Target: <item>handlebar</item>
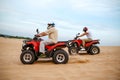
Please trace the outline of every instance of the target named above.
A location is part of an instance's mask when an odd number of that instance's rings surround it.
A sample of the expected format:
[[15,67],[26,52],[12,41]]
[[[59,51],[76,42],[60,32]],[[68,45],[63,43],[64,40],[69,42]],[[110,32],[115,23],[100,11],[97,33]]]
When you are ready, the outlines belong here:
[[33,40],[43,41],[42,40],[44,39],[40,38],[40,36],[37,36],[35,34]]
[[73,39],[78,39],[79,36],[77,36]]
[[37,34],[39,34],[39,30],[37,28],[36,30]]
[[80,33],[79,33],[75,35],[77,36],[73,39],[77,39],[79,37]]

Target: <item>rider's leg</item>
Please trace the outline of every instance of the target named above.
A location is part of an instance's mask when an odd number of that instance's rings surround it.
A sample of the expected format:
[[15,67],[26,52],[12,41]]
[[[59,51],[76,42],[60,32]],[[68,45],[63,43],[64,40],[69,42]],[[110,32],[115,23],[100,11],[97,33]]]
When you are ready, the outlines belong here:
[[85,47],[85,43],[86,39],[82,39],[82,46]]
[[93,39],[88,39],[90,38],[86,39],[82,39],[82,43],[81,50],[85,50],[85,42],[88,42],[92,40]]
[[85,42],[88,42],[92,40],[93,39],[88,38],[86,39],[82,39],[82,44],[85,49]]
[[45,40],[47,41],[42,41],[40,42],[39,51],[40,52],[44,54],[45,54],[45,45],[48,45],[54,43],[54,42],[50,40]]
[[44,53],[45,53],[45,41],[41,41],[40,44],[39,48],[39,52]]

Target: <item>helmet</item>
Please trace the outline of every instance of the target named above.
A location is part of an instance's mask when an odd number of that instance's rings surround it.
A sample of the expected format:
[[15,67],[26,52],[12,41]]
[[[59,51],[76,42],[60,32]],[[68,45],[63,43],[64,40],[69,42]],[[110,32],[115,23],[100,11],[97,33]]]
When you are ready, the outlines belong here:
[[48,23],[48,25],[47,29],[49,29],[56,26],[55,25],[54,23]]
[[49,26],[55,27],[55,24],[53,23],[48,23],[48,27]]
[[55,24],[54,23],[50,24],[54,27],[55,27]]
[[88,29],[87,27],[84,27],[83,30],[84,31],[86,32]]

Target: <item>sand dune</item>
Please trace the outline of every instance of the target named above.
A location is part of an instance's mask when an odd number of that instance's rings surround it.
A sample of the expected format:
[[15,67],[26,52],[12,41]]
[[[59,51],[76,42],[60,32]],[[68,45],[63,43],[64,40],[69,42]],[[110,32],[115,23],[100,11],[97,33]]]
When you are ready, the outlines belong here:
[[84,54],[82,53],[79,55],[70,56],[69,62],[66,64],[54,64],[51,59],[39,59],[38,61],[31,65],[25,65],[21,63],[19,57],[21,53],[22,40],[16,39],[0,38],[0,80],[120,80],[120,46],[118,47],[100,47],[101,51],[101,53],[97,55],[89,55],[85,53]]

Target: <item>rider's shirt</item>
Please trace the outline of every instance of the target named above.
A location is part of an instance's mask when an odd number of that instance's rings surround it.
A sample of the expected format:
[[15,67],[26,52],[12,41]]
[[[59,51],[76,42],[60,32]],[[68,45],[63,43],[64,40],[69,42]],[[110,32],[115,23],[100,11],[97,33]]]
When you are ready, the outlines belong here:
[[53,41],[55,43],[57,43],[58,37],[58,32],[55,28],[56,27],[51,28],[44,32],[48,34],[49,39]]
[[87,38],[93,39],[92,38],[91,32],[87,31],[88,34],[87,35],[86,34]]

